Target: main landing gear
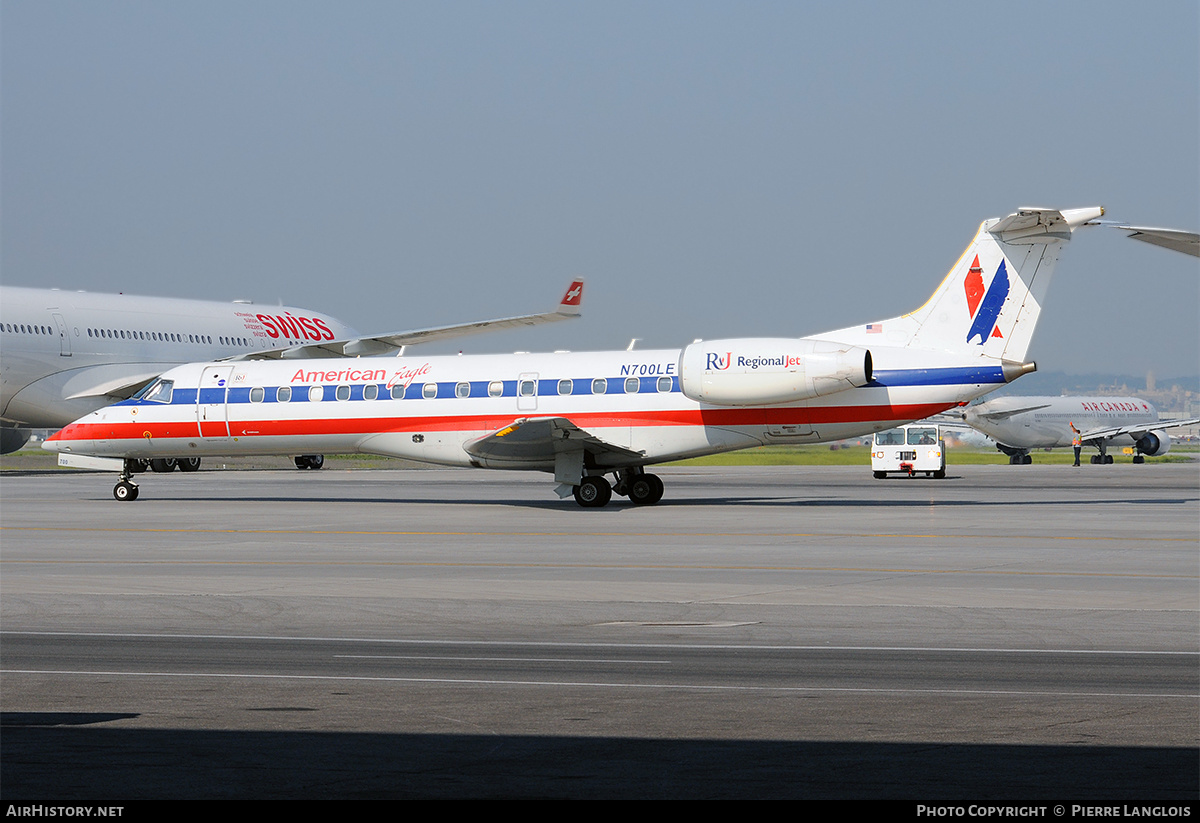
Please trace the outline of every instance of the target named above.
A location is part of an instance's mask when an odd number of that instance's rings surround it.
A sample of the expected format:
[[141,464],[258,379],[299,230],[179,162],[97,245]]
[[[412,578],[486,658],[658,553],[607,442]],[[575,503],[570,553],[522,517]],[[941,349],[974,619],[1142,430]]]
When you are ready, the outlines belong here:
[[582,508],[599,508],[608,504],[614,493],[627,497],[636,505],[652,505],[661,500],[664,492],[664,484],[658,476],[638,470],[622,470],[618,475],[615,487],[602,475],[590,475],[583,477],[579,485],[574,486],[573,493],[576,501]]
[[177,468],[183,472],[193,472],[199,470],[201,463],[201,459],[196,457],[191,458],[174,458],[152,459],[145,461],[152,472],[159,473],[169,473],[173,471]]
[[1095,444],[1099,453],[1091,456],[1090,461],[1092,465],[1104,465],[1113,464],[1114,460],[1113,456],[1107,453],[1107,444],[1103,442]]
[[322,468],[324,461],[323,455],[305,455],[295,456],[294,461],[297,469],[303,470],[307,469],[318,470]]
[[1028,450],[1016,447],[1011,447],[997,442],[996,448],[1009,457],[1009,465],[1032,465],[1032,458]]

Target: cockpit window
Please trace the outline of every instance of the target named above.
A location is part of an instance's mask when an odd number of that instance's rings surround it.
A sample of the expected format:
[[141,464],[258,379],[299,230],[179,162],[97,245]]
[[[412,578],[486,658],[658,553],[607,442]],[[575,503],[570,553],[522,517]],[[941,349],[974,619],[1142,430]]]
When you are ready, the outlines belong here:
[[160,379],[149,386],[140,394],[140,399],[151,402],[166,403],[170,403],[173,389],[173,380],[168,380]]

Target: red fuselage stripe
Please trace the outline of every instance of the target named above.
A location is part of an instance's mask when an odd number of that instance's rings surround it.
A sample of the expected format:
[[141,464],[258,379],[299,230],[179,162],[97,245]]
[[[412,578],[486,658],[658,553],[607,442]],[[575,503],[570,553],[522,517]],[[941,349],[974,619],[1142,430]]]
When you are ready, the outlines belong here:
[[[802,408],[716,408],[667,411],[540,414],[514,412],[484,415],[271,420],[253,421],[229,420],[229,435],[236,437],[325,435],[364,435],[401,431],[487,431],[499,429],[520,417],[565,417],[581,428],[601,429],[617,427],[819,425],[863,422],[921,419],[949,408],[950,404],[928,404]],[[169,422],[150,422],[74,423],[53,436],[51,440],[129,440],[151,438],[195,438],[199,436],[196,419]],[[212,434],[225,437],[223,420]]]

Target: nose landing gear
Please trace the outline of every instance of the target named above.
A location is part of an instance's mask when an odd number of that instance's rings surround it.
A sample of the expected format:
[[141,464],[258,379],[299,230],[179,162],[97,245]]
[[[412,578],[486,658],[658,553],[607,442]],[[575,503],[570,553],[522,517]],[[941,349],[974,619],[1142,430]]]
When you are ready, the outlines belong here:
[[113,491],[114,498],[120,502],[129,502],[137,499],[139,492],[139,487],[131,481],[132,475],[146,470],[146,463],[139,460],[126,459]]

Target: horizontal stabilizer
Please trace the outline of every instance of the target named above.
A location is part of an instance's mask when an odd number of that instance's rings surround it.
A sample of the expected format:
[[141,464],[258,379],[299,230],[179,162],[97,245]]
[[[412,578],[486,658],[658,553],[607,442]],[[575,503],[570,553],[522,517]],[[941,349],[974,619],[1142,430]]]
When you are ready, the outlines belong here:
[[1039,237],[1055,237],[1069,241],[1072,229],[1089,221],[1101,217],[1104,212],[1103,207],[1094,207],[1064,210],[1030,207],[1022,207],[1017,212],[998,221],[988,228],[989,232],[1004,241],[1020,243],[1023,239],[1029,241]]

